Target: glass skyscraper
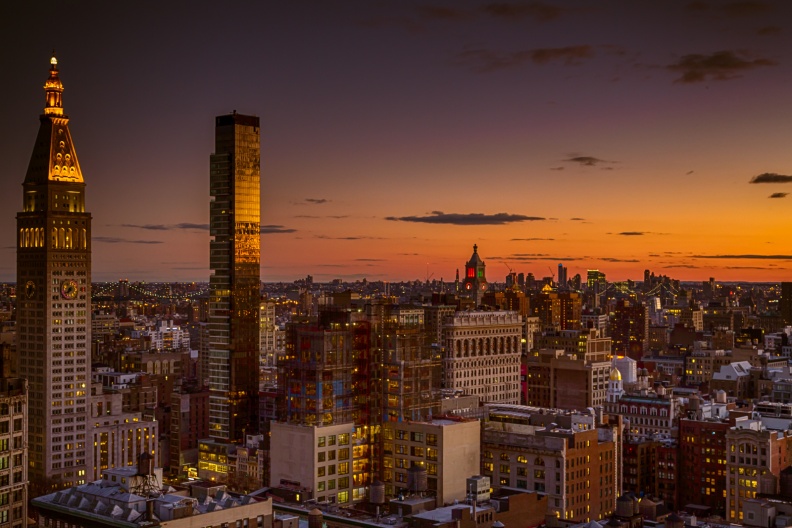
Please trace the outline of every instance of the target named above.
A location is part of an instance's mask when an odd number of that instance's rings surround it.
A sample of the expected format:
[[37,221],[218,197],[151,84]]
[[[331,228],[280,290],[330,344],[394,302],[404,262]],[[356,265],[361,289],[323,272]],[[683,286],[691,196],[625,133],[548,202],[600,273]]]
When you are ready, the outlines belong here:
[[260,271],[260,134],[258,117],[234,113],[216,118],[215,151],[210,160],[210,269],[209,342],[210,436],[217,441],[242,442],[245,435],[258,433]]

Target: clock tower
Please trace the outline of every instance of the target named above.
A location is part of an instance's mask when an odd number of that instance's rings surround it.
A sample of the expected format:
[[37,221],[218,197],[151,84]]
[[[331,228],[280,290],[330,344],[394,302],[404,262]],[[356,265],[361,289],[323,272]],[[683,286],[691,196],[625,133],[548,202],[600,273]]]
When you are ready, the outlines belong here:
[[473,253],[470,259],[465,266],[464,290],[469,293],[474,300],[477,308],[481,304],[484,294],[488,287],[485,274],[485,264],[478,255],[477,249],[477,245],[473,245]]
[[53,55],[45,86],[45,106],[23,187],[23,208],[17,215],[17,330],[18,374],[29,382],[29,479],[40,491],[60,489],[84,483],[91,450],[86,449],[86,432],[89,409],[87,393],[90,389],[91,217],[85,208],[85,185],[68,125],[69,120],[63,111],[63,85],[60,79],[57,59]]

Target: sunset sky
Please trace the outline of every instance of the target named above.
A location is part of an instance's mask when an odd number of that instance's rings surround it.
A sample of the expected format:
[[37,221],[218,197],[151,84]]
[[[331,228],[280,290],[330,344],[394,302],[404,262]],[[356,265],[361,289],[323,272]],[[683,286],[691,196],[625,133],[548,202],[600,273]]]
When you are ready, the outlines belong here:
[[684,280],[792,281],[792,98],[792,1],[483,1],[327,0],[198,2],[12,1],[0,3],[1,112],[0,145],[0,280],[15,281],[15,215],[21,208],[23,182],[44,104],[43,88],[53,47],[58,56],[67,115],[87,187],[87,206],[93,217],[93,280],[208,280],[209,157],[213,150],[214,116],[233,111],[261,116],[262,281],[291,281],[311,274],[316,279],[453,279],[477,243],[490,280],[503,280],[509,268],[542,277],[562,262],[571,276],[597,267],[611,280],[642,279],[644,268]]

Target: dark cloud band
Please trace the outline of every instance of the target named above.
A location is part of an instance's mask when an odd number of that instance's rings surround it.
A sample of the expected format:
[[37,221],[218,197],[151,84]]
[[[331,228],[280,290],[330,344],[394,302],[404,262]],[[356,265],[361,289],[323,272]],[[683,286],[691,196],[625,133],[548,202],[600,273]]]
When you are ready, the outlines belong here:
[[489,214],[475,213],[462,214],[456,213],[444,213],[440,211],[434,211],[426,216],[420,216],[386,217],[386,220],[420,223],[437,224],[468,225],[500,225],[528,221],[540,221],[547,219],[543,217],[539,217],[504,213]]

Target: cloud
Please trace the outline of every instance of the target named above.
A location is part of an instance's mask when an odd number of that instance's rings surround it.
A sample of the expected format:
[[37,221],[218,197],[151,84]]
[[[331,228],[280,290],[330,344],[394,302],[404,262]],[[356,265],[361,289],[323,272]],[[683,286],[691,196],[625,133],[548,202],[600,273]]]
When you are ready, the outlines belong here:
[[637,263],[642,261],[635,259],[623,259],[607,257],[603,257],[603,258],[598,259],[606,262],[617,263]]
[[133,240],[117,237],[93,236],[92,238],[92,242],[109,243],[113,244],[118,243],[145,244],[162,244],[162,241],[148,240]]
[[537,260],[546,261],[556,261],[560,262],[567,261],[575,261],[588,259],[590,257],[580,257],[558,256],[540,253],[516,253],[505,257],[499,256],[489,256],[487,260],[510,261],[529,262]]
[[552,238],[540,238],[537,237],[533,238],[513,238],[509,240],[511,241],[553,241],[556,239]]
[[459,213],[444,213],[441,211],[433,211],[427,216],[422,216],[386,217],[385,220],[435,224],[472,225],[502,225],[512,223],[527,221],[538,221],[545,220],[545,218],[515,214],[503,213],[490,214],[474,213],[461,214]]
[[571,221],[585,221],[585,218],[575,217],[570,218]]
[[387,259],[367,258],[357,258],[359,259],[354,259],[354,261],[359,262],[385,262],[386,260]]
[[169,229],[166,225],[162,224],[146,224],[142,225],[132,224],[121,224],[121,227],[134,228],[144,229],[149,230],[155,230],[159,231],[163,230],[167,230]]
[[689,171],[688,172],[687,170],[686,175],[690,175],[694,173],[694,171],[692,170]]
[[187,223],[179,223],[177,224],[121,224],[121,227],[141,229],[155,231],[164,231],[176,229],[189,230],[209,230],[209,224]]
[[409,17],[375,17],[358,21],[356,25],[368,29],[379,29],[393,27],[407,31],[408,33],[415,34],[421,33],[424,29],[424,25]]
[[313,204],[324,204],[330,202],[330,200],[322,198],[307,198],[304,200],[306,203]]
[[692,255],[692,258],[707,259],[742,259],[765,260],[787,260],[792,259],[792,255],[785,255],[781,254],[771,255],[749,254],[721,254],[719,255]]
[[260,225],[260,234],[275,234],[292,233],[296,232],[296,229],[286,228],[282,225]]
[[668,233],[653,232],[641,231],[622,231],[624,232],[612,233],[605,233],[610,235],[629,236],[635,236],[656,235],[667,235]]
[[579,65],[583,59],[587,59],[594,56],[591,46],[585,45],[558,48],[541,48],[529,50],[506,52],[501,52],[489,49],[475,49],[463,51],[457,55],[458,61],[467,65],[477,72],[486,73],[518,67],[530,62],[537,64],[546,64],[552,61],[562,62],[566,65]]
[[788,183],[792,182],[792,176],[773,173],[762,173],[752,178],[749,183],[753,184],[768,183]]
[[743,1],[737,1],[726,4],[721,7],[721,10],[725,13],[732,16],[740,17],[760,14],[768,11],[770,8],[769,4],[765,2],[754,0],[747,0]]
[[355,236],[333,237],[325,235],[317,235],[313,238],[328,240],[347,240],[351,241],[360,240],[385,240],[381,237],[361,236]]
[[419,14],[423,17],[428,19],[452,21],[463,20],[467,19],[470,15],[467,11],[445,6],[419,6],[417,9]]
[[774,199],[782,198],[786,197],[789,193],[783,192],[775,192],[770,195],[769,198]]
[[527,17],[542,22],[553,20],[557,18],[564,12],[563,8],[538,1],[526,2],[528,3],[504,2],[496,2],[490,3],[482,7],[483,11],[492,16],[505,19],[522,19]]
[[180,223],[173,226],[178,229],[191,230],[209,230],[209,224],[185,223]]
[[772,270],[777,268],[770,266],[765,267],[761,266],[724,266],[723,269],[736,270]]
[[779,34],[782,32],[782,28],[777,26],[764,26],[766,27],[759,28],[756,32],[757,35],[762,36],[770,36]]
[[761,58],[751,59],[742,57],[733,51],[723,50],[708,55],[698,54],[689,54],[682,57],[676,62],[668,65],[667,69],[682,74],[679,78],[675,79],[675,83],[690,83],[703,82],[709,80],[728,80],[740,77],[739,73],[759,67],[776,65],[776,61]]
[[563,166],[559,166],[557,167],[551,167],[550,170],[555,171],[563,171],[565,168]]
[[610,164],[616,162],[601,159],[591,156],[573,156],[562,161],[576,163],[582,166],[597,166],[603,164]]
[[708,10],[710,6],[707,2],[695,0],[690,2],[686,6],[688,10],[693,11],[701,11]]
[[677,264],[673,265],[667,265],[662,267],[665,269],[677,268],[692,269],[700,269],[700,267],[699,266],[683,264]]

